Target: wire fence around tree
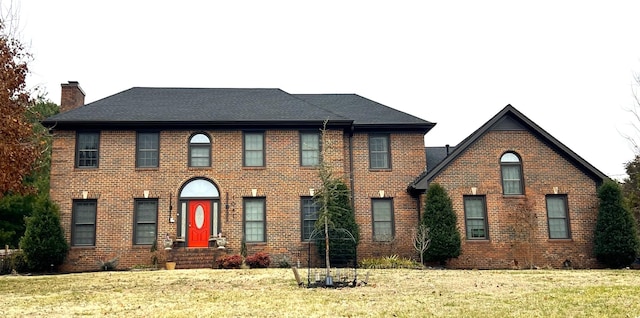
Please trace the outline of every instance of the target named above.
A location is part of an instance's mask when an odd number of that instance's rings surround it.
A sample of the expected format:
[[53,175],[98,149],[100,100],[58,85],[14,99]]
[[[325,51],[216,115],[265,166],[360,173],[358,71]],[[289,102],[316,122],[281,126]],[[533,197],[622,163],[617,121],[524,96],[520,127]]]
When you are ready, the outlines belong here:
[[[328,231],[329,247],[329,259],[331,268],[327,276],[325,253],[326,238],[324,229],[315,229],[310,235],[310,241],[316,244],[309,244],[308,256],[307,281],[306,287],[310,288],[321,287],[354,287],[358,285],[357,261],[357,242],[354,236],[347,230],[343,228],[332,228]],[[313,255],[318,255],[314,262]],[[313,264],[318,267],[312,267]]]

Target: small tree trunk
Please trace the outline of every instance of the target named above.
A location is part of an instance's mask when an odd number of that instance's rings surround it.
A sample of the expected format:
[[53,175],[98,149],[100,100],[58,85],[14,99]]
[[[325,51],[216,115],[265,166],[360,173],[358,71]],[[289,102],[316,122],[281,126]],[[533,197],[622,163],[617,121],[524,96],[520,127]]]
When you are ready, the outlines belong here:
[[[328,218],[325,218],[324,226],[325,238],[325,252],[326,272],[326,276],[329,277],[330,275],[330,263],[329,250],[330,252],[329,243],[328,222]],[[326,211],[326,206],[325,209]]]

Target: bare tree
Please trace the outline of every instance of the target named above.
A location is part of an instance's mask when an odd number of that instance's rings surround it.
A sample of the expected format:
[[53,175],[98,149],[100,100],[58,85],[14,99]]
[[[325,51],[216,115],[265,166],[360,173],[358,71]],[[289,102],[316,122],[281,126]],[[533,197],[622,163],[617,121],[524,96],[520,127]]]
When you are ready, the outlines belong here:
[[636,156],[640,155],[640,73],[635,73],[633,77],[632,92],[633,106],[627,110],[632,116],[633,120],[630,124],[632,128],[632,132],[630,133],[623,134],[632,147]]
[[420,260],[421,264],[424,264],[424,254],[429,247],[431,241],[430,232],[430,228],[423,224],[420,224],[415,231],[413,242],[414,247],[420,256]]
[[634,154],[634,158],[624,163],[627,176],[622,180],[622,190],[625,203],[632,212],[634,216],[638,228],[640,228],[640,72],[634,75],[634,82],[632,86],[633,107],[627,110],[632,114],[632,122],[629,124],[633,127],[631,134],[623,135],[632,147]]

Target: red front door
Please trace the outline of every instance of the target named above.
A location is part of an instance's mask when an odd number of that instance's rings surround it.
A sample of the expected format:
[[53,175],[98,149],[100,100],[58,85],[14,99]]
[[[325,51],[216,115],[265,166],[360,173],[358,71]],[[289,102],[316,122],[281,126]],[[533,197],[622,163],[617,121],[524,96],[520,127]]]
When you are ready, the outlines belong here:
[[210,225],[211,201],[207,200],[193,200],[189,202],[188,238],[188,247],[208,247],[210,234]]

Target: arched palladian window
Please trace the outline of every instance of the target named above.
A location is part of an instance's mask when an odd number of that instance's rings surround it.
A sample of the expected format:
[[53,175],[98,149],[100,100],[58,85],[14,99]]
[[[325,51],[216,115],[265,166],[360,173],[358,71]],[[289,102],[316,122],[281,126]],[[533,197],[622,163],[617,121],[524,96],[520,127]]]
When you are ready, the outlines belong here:
[[199,133],[192,136],[189,141],[189,166],[194,167],[207,167],[211,166],[211,144],[210,139],[205,133]]
[[519,195],[523,194],[523,190],[522,165],[520,158],[516,153],[510,152],[505,152],[500,159],[502,182],[503,194],[508,195]]
[[211,180],[200,177],[197,177],[186,182],[179,192],[179,205],[177,213],[177,236],[182,242],[186,242],[186,247],[205,247],[209,245],[209,238],[222,232],[220,213],[220,192],[217,187]]
[[199,198],[218,198],[220,195],[218,190],[216,186],[210,181],[206,179],[194,179],[186,184],[180,192],[179,197],[184,199]]

